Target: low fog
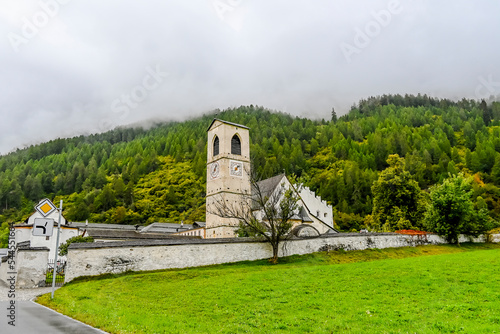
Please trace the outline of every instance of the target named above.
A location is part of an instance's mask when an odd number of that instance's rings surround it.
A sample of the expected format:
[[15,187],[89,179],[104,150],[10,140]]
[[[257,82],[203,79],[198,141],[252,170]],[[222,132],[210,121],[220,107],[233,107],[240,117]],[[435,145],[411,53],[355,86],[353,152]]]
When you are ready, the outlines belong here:
[[182,120],[213,110],[252,104],[311,118],[329,119],[332,106],[340,116],[360,99],[375,95],[400,93],[425,94],[453,99],[468,98],[481,99],[500,94],[500,46],[498,42],[500,1],[357,1],[233,0],[151,1],[5,0],[0,3],[0,106],[0,154],[55,138],[102,132],[118,126],[153,120]]

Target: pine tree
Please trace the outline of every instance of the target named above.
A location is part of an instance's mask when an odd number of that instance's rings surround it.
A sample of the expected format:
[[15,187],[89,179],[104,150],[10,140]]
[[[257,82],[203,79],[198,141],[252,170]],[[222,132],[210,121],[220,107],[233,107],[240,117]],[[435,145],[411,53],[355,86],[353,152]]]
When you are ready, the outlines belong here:
[[331,117],[331,121],[334,123],[338,122],[337,121],[337,115],[333,107],[332,106]]

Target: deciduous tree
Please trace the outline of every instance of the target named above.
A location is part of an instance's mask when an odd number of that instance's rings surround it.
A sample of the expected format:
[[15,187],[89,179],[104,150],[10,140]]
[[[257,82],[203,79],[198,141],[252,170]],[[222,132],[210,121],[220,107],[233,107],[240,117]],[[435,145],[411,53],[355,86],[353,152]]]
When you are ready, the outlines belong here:
[[425,201],[421,190],[417,182],[413,180],[409,172],[404,169],[404,159],[395,154],[388,157],[387,162],[390,166],[380,173],[379,178],[372,186],[373,200],[373,207],[372,214],[373,218],[371,227],[377,230],[388,231],[393,231],[401,229],[420,229],[422,225],[421,220],[425,211]]
[[431,202],[425,215],[425,222],[427,230],[434,232],[446,239],[450,243],[459,244],[459,238],[460,234],[476,237],[492,228],[486,208],[475,210],[472,198],[473,190],[471,185],[472,179],[464,177],[461,172],[457,175],[453,175],[449,178],[445,179],[442,184],[433,187],[430,194]]
[[93,237],[89,236],[85,237],[81,236],[74,236],[76,237],[69,238],[66,242],[61,244],[59,247],[59,255],[63,256],[68,254],[68,248],[71,243],[79,243],[94,242],[94,241]]

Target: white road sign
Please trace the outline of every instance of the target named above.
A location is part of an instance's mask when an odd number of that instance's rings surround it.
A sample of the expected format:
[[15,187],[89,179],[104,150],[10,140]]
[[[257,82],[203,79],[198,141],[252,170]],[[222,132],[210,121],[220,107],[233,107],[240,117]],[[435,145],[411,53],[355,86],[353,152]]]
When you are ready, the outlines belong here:
[[33,236],[52,236],[53,230],[54,221],[53,219],[41,218],[35,218],[34,222],[33,231]]
[[40,201],[35,207],[36,210],[44,217],[46,217],[57,209],[55,205],[48,199],[43,199],[45,200]]

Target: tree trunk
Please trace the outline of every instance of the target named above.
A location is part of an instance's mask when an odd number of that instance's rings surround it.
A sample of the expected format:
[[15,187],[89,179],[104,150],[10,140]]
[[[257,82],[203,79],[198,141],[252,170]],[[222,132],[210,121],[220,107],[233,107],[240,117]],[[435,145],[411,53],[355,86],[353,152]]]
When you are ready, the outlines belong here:
[[273,264],[277,264],[278,262],[278,257],[279,247],[278,249],[279,244],[277,243],[272,243],[273,255],[273,256],[270,260],[271,263]]

